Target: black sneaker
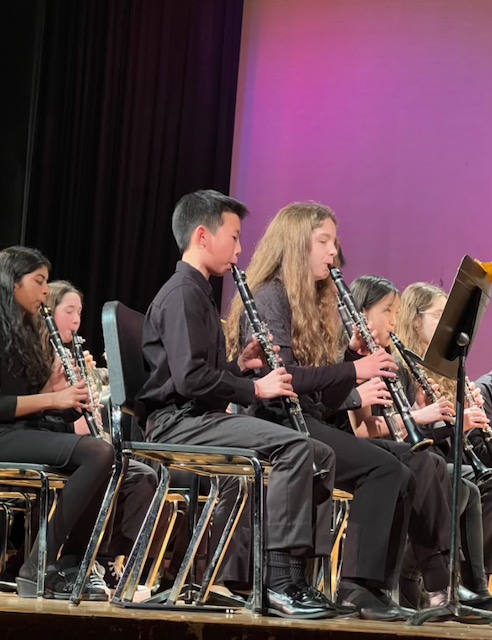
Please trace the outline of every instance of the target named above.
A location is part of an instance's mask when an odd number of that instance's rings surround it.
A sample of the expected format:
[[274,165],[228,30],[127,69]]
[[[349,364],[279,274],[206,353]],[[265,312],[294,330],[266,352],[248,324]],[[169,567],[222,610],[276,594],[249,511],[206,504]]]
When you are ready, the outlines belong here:
[[[59,600],[69,600],[79,571],[79,565],[75,556],[64,556],[54,565],[48,566],[46,570],[44,597]],[[18,595],[25,598],[35,598],[37,590],[37,569],[29,559],[22,567],[16,580]],[[100,578],[91,574],[88,578],[81,595],[81,600],[102,601],[108,601],[107,587],[102,583]]]

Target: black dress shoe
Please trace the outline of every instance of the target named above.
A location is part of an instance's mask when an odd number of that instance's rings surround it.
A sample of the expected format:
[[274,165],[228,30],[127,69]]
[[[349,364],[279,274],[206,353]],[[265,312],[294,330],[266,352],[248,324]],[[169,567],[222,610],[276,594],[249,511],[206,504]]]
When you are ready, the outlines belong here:
[[413,610],[406,610],[398,605],[382,592],[374,593],[365,587],[349,581],[341,581],[338,593],[337,604],[346,605],[355,605],[359,611],[361,618],[370,620],[387,621],[400,621],[408,619],[414,612]]
[[391,607],[396,607],[408,618],[412,616],[416,613],[416,609],[410,606],[404,606],[395,602],[385,591],[380,591],[376,596],[380,602],[385,605]]
[[329,599],[324,593],[309,585],[302,588],[314,602],[325,607],[330,610],[335,611],[337,616],[352,617],[358,617],[358,609],[352,604],[347,606],[336,604]]
[[281,593],[268,589],[266,591],[266,601],[268,614],[287,618],[302,619],[314,619],[333,618],[340,614],[315,602],[305,590],[300,590],[294,585],[290,585],[285,591]]
[[468,589],[461,585],[458,588],[458,595],[459,601],[463,604],[476,608],[487,610],[492,610],[492,596],[487,592],[483,592],[477,593]]

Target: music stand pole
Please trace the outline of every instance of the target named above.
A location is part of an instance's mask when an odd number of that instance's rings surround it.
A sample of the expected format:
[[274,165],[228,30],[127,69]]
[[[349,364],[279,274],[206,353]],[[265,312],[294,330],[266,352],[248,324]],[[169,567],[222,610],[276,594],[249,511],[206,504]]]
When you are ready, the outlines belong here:
[[[450,361],[458,359],[456,375],[457,381],[453,471],[452,476],[451,527],[449,580],[446,605],[421,610],[417,612],[406,623],[416,627],[427,621],[452,620],[468,623],[492,623],[492,611],[475,608],[460,603],[458,593],[460,572],[459,567],[460,541],[459,511],[458,507],[462,467],[464,411],[466,371],[465,364],[473,333],[486,306],[483,299],[489,296],[491,287],[482,285],[479,280],[466,283],[466,288],[459,280],[463,267],[463,263],[448,301],[452,305],[442,324],[441,333],[453,336],[441,354],[431,354],[431,363],[441,365],[440,358]],[[455,287],[459,288],[454,297]],[[440,343],[440,335],[435,342]],[[454,331],[450,331],[451,326]]]

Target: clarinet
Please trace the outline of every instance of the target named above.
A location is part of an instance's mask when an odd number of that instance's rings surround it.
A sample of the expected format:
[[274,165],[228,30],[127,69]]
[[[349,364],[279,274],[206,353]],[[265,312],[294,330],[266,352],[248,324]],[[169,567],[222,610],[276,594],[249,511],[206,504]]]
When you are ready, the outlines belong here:
[[72,337],[73,346],[75,355],[75,359],[80,370],[81,376],[86,383],[89,395],[90,412],[94,418],[95,424],[96,424],[99,436],[106,440],[100,411],[96,399],[96,392],[91,375],[88,370],[86,361],[84,356],[82,344],[86,341],[74,331]]
[[[363,313],[358,311],[350,291],[343,279],[341,271],[333,266],[329,266],[330,274],[338,291],[339,299],[339,306],[343,304],[345,308],[346,318],[342,318],[345,325],[349,317],[352,326],[356,326],[371,353],[375,353],[380,347],[372,335],[368,327],[367,320]],[[427,448],[433,444],[433,440],[425,437],[421,434],[411,414],[411,409],[399,379],[384,378],[385,383],[391,395],[394,404],[402,419],[408,435],[408,439],[411,446],[411,451],[416,452]],[[387,422],[388,427],[393,438],[398,441],[401,436],[399,429],[395,432],[391,429],[395,420]]]
[[[41,304],[40,311],[42,316],[46,323],[51,343],[55,351],[63,366],[67,379],[71,385],[77,384],[78,380],[76,373],[72,365],[70,352],[65,348],[50,309],[46,304]],[[92,414],[86,409],[82,409],[82,413],[86,421],[92,436],[100,438],[102,437],[97,426],[97,422]]]
[[[404,442],[404,433],[396,417],[397,413],[394,403],[390,405],[382,405],[381,410],[389,431],[395,441],[400,442]],[[338,296],[338,309],[346,332],[349,337],[352,335],[352,331],[353,323],[347,308]]]
[[[392,332],[390,335],[393,342],[416,382],[422,389],[432,403],[438,401],[438,396],[430,383],[425,371],[419,361],[419,356],[406,348],[399,337]],[[464,435],[464,454],[474,473],[476,484],[480,487],[489,481],[492,477],[492,469],[486,466],[475,453],[473,445],[470,441],[466,432]],[[467,378],[465,382],[465,396],[469,406],[477,406]],[[449,421],[450,425],[455,426],[454,420]]]
[[432,403],[436,402],[438,398],[437,394],[430,383],[424,370],[419,361],[420,360],[419,356],[411,351],[404,345],[399,337],[394,333],[390,333],[391,340],[400,354],[407,367],[417,383],[422,389]]
[[[233,264],[232,269],[232,274],[244,305],[253,333],[257,338],[263,351],[268,366],[273,370],[282,367],[282,363],[276,355],[268,335],[268,329],[266,325],[259,317],[253,297],[246,280],[246,273]],[[282,401],[285,408],[292,427],[307,436],[310,436],[302,411],[298,398],[282,397]]]

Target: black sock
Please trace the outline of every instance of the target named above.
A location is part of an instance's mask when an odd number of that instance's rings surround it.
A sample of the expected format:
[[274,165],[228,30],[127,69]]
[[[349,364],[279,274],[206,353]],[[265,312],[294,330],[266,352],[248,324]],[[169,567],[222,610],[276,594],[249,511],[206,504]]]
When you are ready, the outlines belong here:
[[306,570],[307,562],[305,558],[301,557],[296,557],[290,556],[290,572],[291,580],[294,584],[300,588],[304,588],[307,587],[306,574],[305,576]]
[[290,567],[290,556],[287,552],[272,551],[268,551],[267,556],[266,586],[277,592],[284,592],[287,587],[292,584],[292,581]]

